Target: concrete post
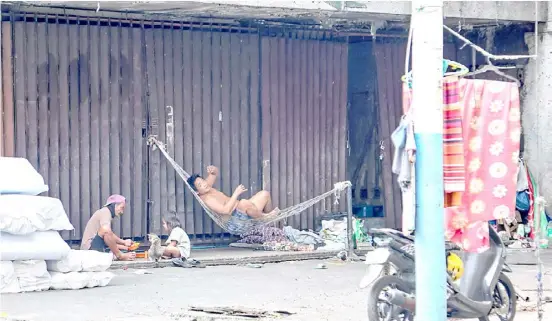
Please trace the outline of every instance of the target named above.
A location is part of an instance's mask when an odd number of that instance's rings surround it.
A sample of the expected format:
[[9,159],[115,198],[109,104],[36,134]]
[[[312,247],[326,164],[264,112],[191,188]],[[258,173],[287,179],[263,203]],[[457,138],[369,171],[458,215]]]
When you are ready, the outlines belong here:
[[414,132],[417,149],[416,158],[416,234],[415,241],[416,261],[415,265],[416,275],[416,321],[446,321],[446,275],[444,233],[444,208],[443,165],[443,96],[442,89],[443,67],[443,2],[433,0],[413,0],[412,5],[413,32],[412,53],[413,85],[412,102],[414,117]]
[[[538,59],[530,59],[525,69],[524,84],[520,96],[522,112],[523,145],[524,149],[523,157],[537,182],[540,194],[546,201],[546,211],[552,214],[552,125],[552,97],[550,93],[552,86],[552,34],[552,5],[548,3],[549,7],[548,14],[548,22],[539,30]],[[535,52],[535,40],[534,33],[525,33],[525,41],[531,54]]]
[[347,247],[348,254],[348,258],[352,259],[354,255],[353,230],[354,232],[353,221],[352,198],[352,186],[348,186],[346,190],[347,196],[347,227],[348,249]]

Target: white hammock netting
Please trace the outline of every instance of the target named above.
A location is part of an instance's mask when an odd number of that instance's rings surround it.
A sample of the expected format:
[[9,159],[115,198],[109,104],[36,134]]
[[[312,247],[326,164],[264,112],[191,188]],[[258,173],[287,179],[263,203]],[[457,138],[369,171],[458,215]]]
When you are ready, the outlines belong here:
[[257,219],[244,220],[240,222],[240,227],[237,231],[236,228],[229,228],[228,223],[228,215],[220,215],[211,211],[205,204],[194,189],[189,185],[187,180],[190,176],[167,152],[163,144],[154,137],[150,136],[147,143],[154,148],[157,147],[169,162],[184,182],[196,199],[201,205],[205,211],[221,228],[230,233],[239,235],[243,234],[253,227],[273,223],[295,215],[300,213],[330,196],[334,194],[337,205],[341,192],[352,185],[349,181],[339,182],[335,184],[333,189],[313,198],[298,204],[291,206],[271,215],[265,215]]

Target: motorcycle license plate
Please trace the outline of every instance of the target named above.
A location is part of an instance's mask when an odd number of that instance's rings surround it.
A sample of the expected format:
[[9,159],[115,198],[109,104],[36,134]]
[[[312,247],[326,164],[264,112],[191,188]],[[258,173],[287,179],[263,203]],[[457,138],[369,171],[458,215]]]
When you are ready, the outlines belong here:
[[359,285],[361,289],[363,289],[371,285],[374,281],[380,277],[382,273],[384,268],[384,264],[370,264],[372,265],[368,265],[366,272]]

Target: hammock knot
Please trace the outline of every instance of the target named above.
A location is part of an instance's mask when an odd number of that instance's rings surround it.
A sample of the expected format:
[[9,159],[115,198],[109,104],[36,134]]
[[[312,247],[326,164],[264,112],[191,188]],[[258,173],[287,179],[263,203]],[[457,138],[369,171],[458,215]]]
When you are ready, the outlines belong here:
[[339,204],[340,196],[340,192],[341,192],[352,185],[350,181],[341,181],[343,182],[338,182],[334,184],[334,197],[335,199],[334,204],[337,205]]
[[163,147],[161,141],[160,143],[156,136],[157,135],[150,135],[147,139],[147,145],[152,147],[152,150],[155,151],[157,147],[158,148]]
[[334,184],[334,190],[338,191],[342,191],[351,186],[353,186],[352,185],[350,181],[341,181],[343,182],[338,182]]

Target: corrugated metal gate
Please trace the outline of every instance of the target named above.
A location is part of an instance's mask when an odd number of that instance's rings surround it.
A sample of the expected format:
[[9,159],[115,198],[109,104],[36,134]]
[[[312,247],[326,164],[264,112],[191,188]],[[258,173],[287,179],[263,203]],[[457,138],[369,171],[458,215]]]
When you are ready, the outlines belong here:
[[[300,32],[290,32],[286,37],[262,37],[262,134],[263,186],[272,192],[275,204],[282,208],[302,202],[332,189],[335,182],[346,180],[347,102],[347,79],[348,43],[333,38],[332,33]],[[331,197],[301,214],[289,218],[287,223],[297,227],[315,229],[315,218],[321,214],[342,209],[335,206]]]
[[[157,134],[161,141],[168,143],[168,150],[175,156],[175,160],[191,173],[197,172],[203,175],[206,165],[215,164],[220,168],[220,176],[216,186],[229,195],[238,184],[244,184],[254,191],[258,190],[260,185],[260,161],[259,146],[260,142],[259,79],[259,35],[253,30],[225,29],[206,25],[173,27],[145,30],[147,76],[152,134]],[[203,238],[221,236],[222,231],[203,211],[172,168],[158,152],[150,153],[150,196],[152,203],[150,228],[155,231],[160,230],[162,214],[176,213],[186,227],[187,232]],[[174,127],[166,126],[171,110]]]
[[[149,232],[160,233],[162,215],[174,213],[179,216],[188,234],[196,236],[196,241],[223,238],[222,231],[203,212],[174,171],[157,151],[149,152],[145,143],[147,135],[154,134],[164,141],[177,161],[189,172],[202,172],[208,164],[220,166],[221,176],[217,183],[223,192],[230,193],[237,184],[244,183],[253,193],[264,187],[272,191],[278,206],[283,208],[331,189],[333,183],[345,179],[346,126],[347,46],[322,33],[297,33],[261,34],[257,29],[188,23],[87,19],[63,16],[12,15],[2,23],[3,71],[3,98],[5,115],[13,114],[15,127],[4,126],[6,154],[27,157],[45,178],[50,187],[49,195],[61,199],[77,230],[64,238],[78,240],[89,217],[111,193],[121,193],[129,198],[130,206],[120,222],[115,223],[114,230],[125,237],[140,237]],[[322,211],[319,206],[289,222],[300,228],[314,228],[314,216]],[[323,208],[330,210],[332,206],[329,199]]]
[[142,182],[146,181],[146,147],[143,141],[145,131],[146,115],[144,100],[144,82],[143,35],[141,29],[117,28],[95,21],[66,21],[59,18],[33,16],[29,17],[18,17],[17,21],[3,22],[2,34],[11,34],[10,40],[3,36],[3,58],[7,60],[12,56],[12,77],[4,77],[4,88],[13,84],[13,97],[4,97],[4,108],[12,108],[15,117],[14,155],[28,158],[44,177],[50,188],[49,195],[61,199],[75,228],[74,233],[63,235],[67,239],[80,239],[86,222],[95,209],[99,208],[110,193],[121,193],[129,198],[128,213],[115,223],[113,230],[125,236],[143,236],[146,232],[146,187]]

